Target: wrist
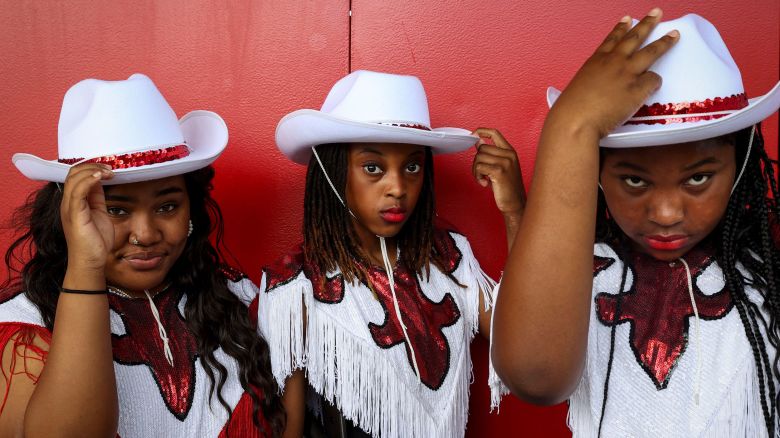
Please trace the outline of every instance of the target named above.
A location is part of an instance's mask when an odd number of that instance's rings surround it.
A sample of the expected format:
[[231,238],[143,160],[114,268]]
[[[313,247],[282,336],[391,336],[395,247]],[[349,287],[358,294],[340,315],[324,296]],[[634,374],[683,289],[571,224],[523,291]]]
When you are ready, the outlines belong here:
[[544,133],[563,136],[569,139],[584,143],[598,145],[599,141],[603,136],[596,125],[583,117],[573,117],[557,112],[552,109],[545,121],[543,128]]

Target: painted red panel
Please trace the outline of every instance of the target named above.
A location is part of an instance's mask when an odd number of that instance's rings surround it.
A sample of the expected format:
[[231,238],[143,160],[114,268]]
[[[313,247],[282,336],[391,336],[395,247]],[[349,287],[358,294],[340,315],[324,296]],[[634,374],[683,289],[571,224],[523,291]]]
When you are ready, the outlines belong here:
[[[348,0],[265,1],[231,0],[101,2],[76,0],[39,2],[23,1],[0,4],[0,110],[0,192],[5,197],[0,209],[0,248],[4,250],[10,237],[3,229],[13,209],[39,184],[26,181],[11,167],[10,156],[20,150],[51,158],[56,156],[56,128],[62,96],[68,87],[86,76],[120,80],[137,71],[150,74],[179,115],[198,108],[217,110],[227,121],[231,134],[230,146],[217,164],[216,194],[225,214],[227,243],[248,274],[257,281],[259,265],[272,261],[300,239],[304,168],[287,162],[273,145],[276,121],[288,111],[303,107],[318,108],[331,84],[348,71]],[[641,14],[651,7],[624,0],[521,2],[463,0],[458,2],[353,0],[352,67],[419,74],[428,89],[434,126],[498,126],[519,150],[529,183],[538,133],[545,114],[544,89],[548,84],[563,87],[614,20],[626,13]],[[742,68],[750,95],[763,93],[778,79],[780,5],[774,0],[732,1],[697,2],[698,11],[717,23]],[[470,180],[470,153],[437,159],[437,192],[440,213],[468,233],[483,264],[490,273],[497,276],[504,259],[503,224],[492,206],[491,195]],[[487,415],[486,345],[479,340],[474,348],[476,382],[473,391],[469,436],[565,436],[564,408],[536,408],[508,399],[498,416]],[[684,13],[688,7],[668,0],[659,2],[671,17]],[[777,115],[765,131],[776,147]]]
[[[548,85],[563,87],[618,19],[627,13],[640,17],[655,5],[661,6],[669,19],[694,11],[716,23],[741,69],[749,96],[756,96],[768,91],[778,80],[780,53],[780,4],[773,0],[688,2],[663,0],[655,2],[618,1],[554,0],[543,2],[510,2],[498,0],[467,0],[452,2],[425,0],[388,2],[353,0],[351,68],[381,70],[419,75],[427,89],[433,126],[456,126],[470,128],[489,126],[499,128],[516,148],[521,158],[526,184],[530,183],[538,136],[546,113],[545,90]],[[468,235],[483,266],[492,275],[499,275],[506,253],[502,219],[494,207],[490,193],[476,184],[470,176],[471,152],[436,159],[438,213],[459,227]],[[504,401],[499,415],[488,415],[489,398],[485,383],[487,347],[479,340],[474,348],[475,383],[472,392],[468,436],[569,436],[565,421],[566,407],[542,408],[529,406],[513,398]],[[777,151],[777,118],[777,114],[764,126],[769,149]]]

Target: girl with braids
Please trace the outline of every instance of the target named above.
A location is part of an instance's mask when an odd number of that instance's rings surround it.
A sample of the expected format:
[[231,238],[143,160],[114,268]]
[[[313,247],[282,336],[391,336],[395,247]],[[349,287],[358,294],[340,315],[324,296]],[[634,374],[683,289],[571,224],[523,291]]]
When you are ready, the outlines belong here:
[[[436,437],[462,436],[466,427],[471,364],[469,345],[475,333],[488,334],[493,281],[482,272],[466,238],[444,223],[436,223],[433,184],[433,153],[455,153],[474,145],[480,138],[456,127],[431,129],[426,97],[421,82],[416,77],[357,71],[336,82],[320,111],[299,110],[285,116],[277,126],[276,141],[281,151],[295,162],[308,165],[304,203],[303,245],[264,271],[259,309],[261,331],[269,342],[273,372],[290,412],[304,409],[304,389],[310,386],[309,409],[322,419],[327,436]],[[480,145],[485,160],[480,176],[497,180],[520,175],[516,155],[497,130],[478,130],[476,134],[493,139],[494,145]],[[525,200],[514,189],[496,196],[512,236]],[[522,184],[518,178],[502,186]]]
[[[180,120],[148,77],[136,74],[124,81],[111,82],[89,79],[75,84],[64,97],[59,126],[59,160],[47,161],[28,154],[15,154],[12,161],[26,177],[50,182],[32,195],[14,218],[22,233],[5,255],[10,277],[0,291],[0,342],[3,346],[0,417],[0,436],[240,437],[281,436],[285,426],[285,416],[270,369],[267,343],[258,336],[250,309],[256,307],[257,288],[237,271],[221,266],[222,214],[210,194],[213,169],[209,166],[227,146],[227,126],[215,112],[193,111]],[[215,245],[208,239],[215,230]]]
[[[772,234],[778,215],[775,163],[767,157],[758,124],[780,107],[780,85],[757,99],[747,100],[738,69],[713,24],[694,14],[660,24],[661,10],[655,9],[632,27],[629,16],[620,21],[563,92],[548,91],[552,106],[543,129],[527,211],[517,235],[524,245],[515,245],[509,257],[495,308],[492,354],[497,373],[515,394],[533,403],[550,404],[569,399],[569,424],[575,436],[713,436],[744,437],[775,436],[778,432],[778,338],[780,259]],[[555,262],[565,253],[565,263]]]

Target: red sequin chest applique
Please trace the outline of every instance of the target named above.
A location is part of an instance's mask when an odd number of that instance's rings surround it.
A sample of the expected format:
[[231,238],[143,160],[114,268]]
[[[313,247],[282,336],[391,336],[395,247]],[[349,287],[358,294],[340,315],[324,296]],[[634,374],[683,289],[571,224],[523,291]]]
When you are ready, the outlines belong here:
[[163,293],[154,298],[162,323],[169,335],[174,367],[165,360],[163,343],[158,332],[158,327],[146,299],[123,299],[109,294],[110,307],[120,315],[125,328],[125,335],[112,335],[113,354],[115,362],[125,365],[146,365],[150,370],[166,406],[173,415],[180,420],[185,420],[192,405],[195,383],[195,363],[197,356],[197,342],[177,308],[183,294],[171,292]]
[[[450,348],[442,329],[456,323],[462,315],[452,295],[448,293],[438,302],[430,301],[422,291],[416,274],[399,264],[394,271],[396,295],[401,313],[416,357],[422,383],[432,390],[437,390],[443,383],[448,373],[450,364]],[[268,292],[293,280],[303,271],[312,284],[314,297],[317,301],[328,304],[338,304],[343,300],[345,291],[344,281],[340,273],[330,279],[316,266],[304,264],[302,250],[285,257],[266,271]],[[370,285],[366,285],[374,292],[384,311],[385,319],[380,325],[369,321],[368,329],[377,346],[384,350],[403,344],[405,348],[409,366],[413,370],[412,352],[404,337],[400,322],[396,315],[387,275],[383,269],[371,266],[367,271]],[[445,274],[452,274],[460,264],[462,255],[450,233],[443,229],[436,229],[434,237],[434,247],[443,266]]]
[[[600,292],[595,296],[596,314],[601,323],[610,327],[616,324],[630,323],[629,343],[636,359],[659,390],[666,389],[672,373],[687,346],[690,321],[694,314],[688,291],[688,282],[685,268],[679,261],[671,263],[656,260],[644,254],[633,254],[627,258],[628,268],[634,279],[630,290],[619,294]],[[696,281],[703,271],[715,261],[705,250],[697,249],[683,257],[690,266],[694,296],[701,320],[714,320],[723,318],[733,306],[729,292],[724,288],[710,295],[704,295],[696,285]],[[594,277],[614,263],[614,258],[594,257]],[[618,300],[621,300],[619,316],[616,321],[615,314]]]

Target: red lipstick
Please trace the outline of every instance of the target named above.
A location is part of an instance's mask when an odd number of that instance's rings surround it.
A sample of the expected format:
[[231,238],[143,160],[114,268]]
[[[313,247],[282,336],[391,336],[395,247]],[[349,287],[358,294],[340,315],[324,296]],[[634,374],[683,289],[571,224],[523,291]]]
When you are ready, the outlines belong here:
[[666,251],[672,251],[680,249],[686,245],[689,239],[684,235],[670,235],[666,236],[662,235],[652,235],[648,236],[644,236],[645,243],[651,248],[655,250]]
[[384,220],[391,223],[398,223],[402,222],[406,217],[406,209],[399,207],[395,207],[380,211],[380,217]]

